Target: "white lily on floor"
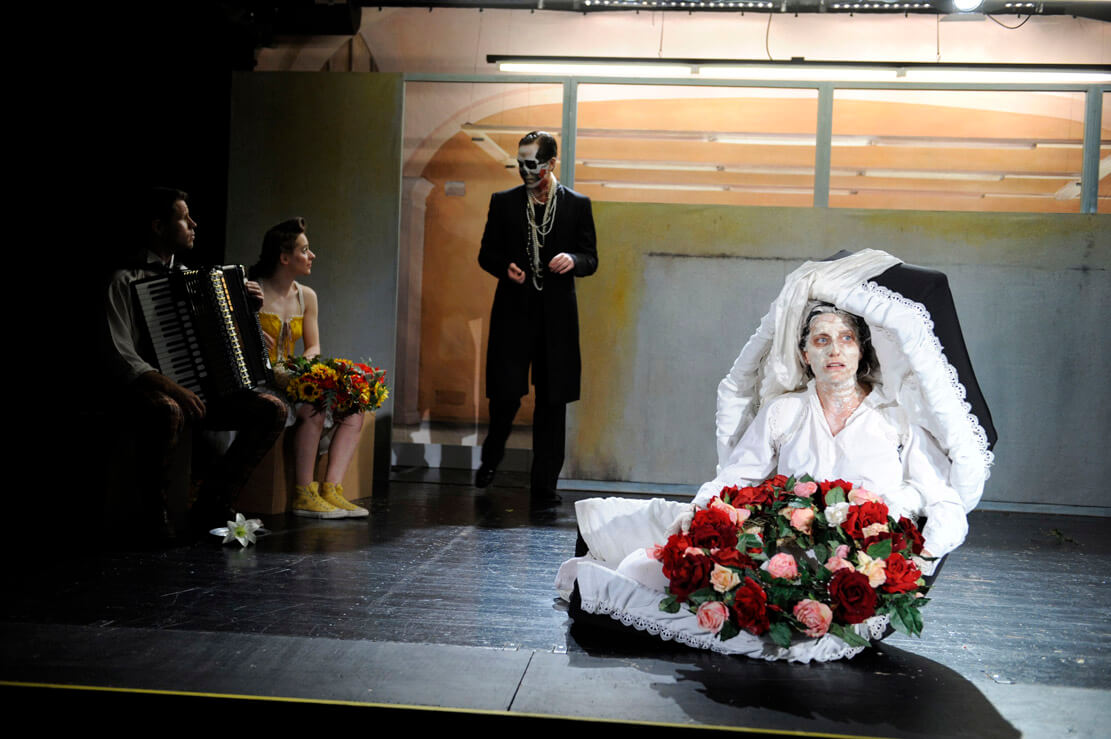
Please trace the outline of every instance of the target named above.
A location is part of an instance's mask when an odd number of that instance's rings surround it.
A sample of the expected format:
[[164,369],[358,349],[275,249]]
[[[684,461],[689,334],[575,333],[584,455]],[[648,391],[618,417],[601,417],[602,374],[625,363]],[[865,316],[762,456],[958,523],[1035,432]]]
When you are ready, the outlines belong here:
[[234,521],[229,520],[226,527],[221,527],[210,530],[211,534],[224,537],[222,543],[226,544],[237,540],[243,548],[256,541],[255,531],[264,531],[260,519],[245,519],[242,513],[237,513]]

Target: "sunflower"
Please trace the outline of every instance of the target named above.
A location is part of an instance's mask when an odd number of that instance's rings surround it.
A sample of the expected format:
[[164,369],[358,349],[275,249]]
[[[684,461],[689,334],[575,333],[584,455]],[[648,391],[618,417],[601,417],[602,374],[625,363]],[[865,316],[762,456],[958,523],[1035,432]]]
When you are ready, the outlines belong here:
[[317,364],[312,367],[311,372],[312,376],[322,379],[334,381],[337,377],[335,370],[325,365]]
[[314,383],[310,382],[303,382],[299,387],[300,400],[311,403],[318,401],[322,394],[322,391],[320,387]]

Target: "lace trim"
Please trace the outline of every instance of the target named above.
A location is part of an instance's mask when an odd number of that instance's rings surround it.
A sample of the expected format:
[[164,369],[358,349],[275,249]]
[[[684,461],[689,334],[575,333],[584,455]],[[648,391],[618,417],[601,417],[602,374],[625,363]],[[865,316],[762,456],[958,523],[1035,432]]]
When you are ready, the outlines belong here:
[[[927,329],[926,333],[941,362],[949,383],[965,414],[965,418],[976,444],[978,451],[984,462],[986,481],[990,476],[990,468],[994,462],[994,454],[990,451],[986,433],[981,425],[977,416],[971,412],[971,406],[967,401],[967,390],[960,381],[957,371],[945,355],[941,344],[934,331],[935,324],[925,306],[872,281],[865,281],[862,286],[865,290],[882,299],[897,303],[911,310],[917,319]],[[886,334],[893,335],[891,331],[885,328]]]
[[[674,641],[692,647],[729,655],[736,655],[739,653],[729,651],[721,640],[712,634],[701,636],[662,627],[654,620],[626,612],[619,607],[604,601],[588,600],[584,598],[581,602],[581,607],[584,612],[600,615],[607,615],[625,625],[658,637],[665,641]],[[826,635],[820,639],[832,639],[845,645],[828,655],[823,655],[823,662],[854,657],[868,647],[851,647],[832,635]],[[873,616],[865,622],[868,629],[870,640],[875,641],[882,637],[889,623],[888,615]],[[763,658],[771,661],[790,658],[790,654],[766,637],[761,637],[761,641],[765,646]],[[804,642],[793,644],[792,648]]]

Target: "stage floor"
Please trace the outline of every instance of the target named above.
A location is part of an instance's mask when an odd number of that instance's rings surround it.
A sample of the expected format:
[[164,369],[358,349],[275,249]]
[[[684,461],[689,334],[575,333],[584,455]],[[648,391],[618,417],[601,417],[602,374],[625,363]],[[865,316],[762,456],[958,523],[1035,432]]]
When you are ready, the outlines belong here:
[[[151,552],[130,549],[127,530],[114,533],[112,550],[61,558],[24,550],[8,565],[21,568],[3,610],[2,679],[9,697],[25,699],[11,683],[108,687],[143,690],[463,709],[513,717],[575,717],[616,720],[606,731],[675,731],[628,722],[754,730],[760,734],[921,737],[1105,737],[1111,716],[1111,541],[1103,518],[975,512],[968,542],[949,558],[925,610],[926,628],[921,640],[897,635],[850,661],[819,665],[764,663],[658,644],[616,643],[608,636],[573,628],[551,585],[558,564],[573,553],[576,533],[572,502],[590,493],[564,493],[564,504],[555,511],[531,513],[522,475],[503,475],[485,495],[470,487],[468,472],[403,471],[370,502],[370,520],[317,521],[286,516],[263,517],[271,532],[248,550],[216,540]],[[45,558],[37,568],[19,564]]]

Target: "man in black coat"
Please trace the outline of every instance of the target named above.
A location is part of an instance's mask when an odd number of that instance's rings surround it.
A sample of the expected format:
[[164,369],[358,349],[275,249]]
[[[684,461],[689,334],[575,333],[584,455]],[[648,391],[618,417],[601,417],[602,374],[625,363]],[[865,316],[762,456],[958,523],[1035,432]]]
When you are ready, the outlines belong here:
[[483,488],[490,484],[502,459],[514,417],[527,390],[530,364],[536,397],[533,425],[533,458],[530,483],[533,502],[540,505],[557,504],[556,484],[564,461],[566,404],[579,399],[581,364],[574,278],[592,275],[597,269],[596,239],[590,199],[559,184],[554,175],[558,145],[550,133],[535,131],[520,139],[517,164],[524,185],[492,195],[479,256],[479,265],[499,280],[491,313],[486,373],[486,395],[490,402],[490,423],[474,485]]

